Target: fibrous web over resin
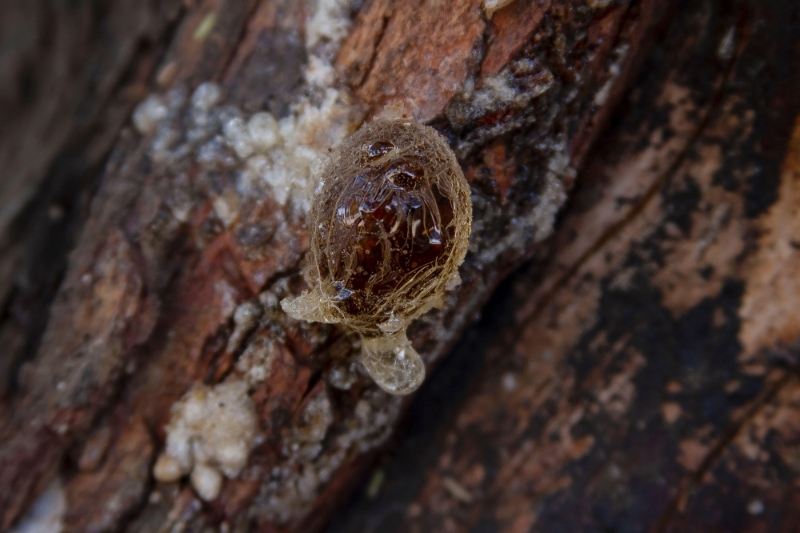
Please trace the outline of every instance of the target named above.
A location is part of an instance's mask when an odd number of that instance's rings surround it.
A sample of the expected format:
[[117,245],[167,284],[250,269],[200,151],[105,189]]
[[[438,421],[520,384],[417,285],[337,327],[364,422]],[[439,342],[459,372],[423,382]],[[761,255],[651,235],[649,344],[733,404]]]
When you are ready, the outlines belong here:
[[288,298],[281,303],[287,313],[298,319],[345,324],[362,335],[362,364],[380,386],[391,393],[404,394],[415,390],[425,377],[423,361],[407,339],[406,328],[410,322],[433,307],[442,305],[445,290],[453,287],[458,277],[457,270],[467,251],[472,215],[469,187],[454,155],[445,141],[434,129],[407,118],[395,119],[378,119],[364,126],[343,142],[332,154],[321,176],[322,184],[309,213],[308,225],[311,239],[310,256],[306,271],[310,292],[296,298]]

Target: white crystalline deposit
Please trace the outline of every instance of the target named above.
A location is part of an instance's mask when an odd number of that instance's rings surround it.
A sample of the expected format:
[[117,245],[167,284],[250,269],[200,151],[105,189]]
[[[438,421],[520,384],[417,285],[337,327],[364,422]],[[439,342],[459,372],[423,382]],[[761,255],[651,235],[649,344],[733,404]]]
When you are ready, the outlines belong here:
[[233,117],[226,122],[223,127],[223,131],[226,143],[230,148],[234,150],[240,159],[245,159],[252,154],[254,149],[251,137],[247,127],[243,119],[239,117]]
[[200,110],[208,111],[222,101],[222,92],[219,86],[212,82],[204,82],[197,87],[192,96],[191,102],[193,107]]
[[219,494],[223,474],[230,478],[237,476],[246,464],[251,449],[255,441],[257,424],[254,407],[247,393],[247,384],[241,381],[232,381],[211,387],[200,384],[196,385],[189,391],[173,407],[170,421],[166,428],[166,447],[154,466],[154,475],[159,482],[172,482],[187,474],[191,474],[190,481],[197,492],[204,500],[212,500]]
[[[189,100],[188,109],[169,107],[169,101],[184,107],[184,101],[172,94],[147,97],[134,112],[134,124],[140,133],[153,136],[149,155],[153,161],[170,168],[181,169],[187,157],[209,170],[232,170],[239,176],[240,194],[262,194],[271,192],[281,205],[288,205],[302,213],[307,211],[317,183],[314,178],[330,148],[338,143],[355,128],[362,115],[354,109],[348,95],[337,90],[320,88],[315,96],[302,98],[292,106],[291,113],[279,121],[270,113],[263,111],[248,117],[232,106],[221,104],[221,89],[213,83],[204,83],[197,88]],[[233,221],[227,208],[227,200],[212,198],[215,210],[226,225]],[[312,75],[318,77],[321,68],[317,57]]]
[[[211,82],[201,83],[188,98],[180,87],[161,95],[152,95],[141,102],[133,114],[134,127],[143,135],[151,137],[149,153],[151,160],[166,167],[166,171],[185,167],[187,161],[193,161],[209,171],[232,170],[239,178],[239,194],[256,196],[272,193],[277,201],[302,216],[306,213],[317,184],[315,176],[328,152],[359,125],[363,115],[346,92],[333,88],[334,74],[332,60],[351,23],[352,0],[310,0],[306,30],[306,44],[309,59],[305,72],[307,88],[291,107],[288,115],[279,119],[268,112],[261,111],[248,116],[239,109],[226,103],[221,87]],[[226,221],[230,222],[226,202],[213,202],[217,212]]]
[[156,95],[149,96],[138,105],[133,115],[133,121],[134,125],[139,132],[143,134],[149,134],[154,132],[156,127],[161,120],[165,119],[168,113],[168,109],[162,98]]
[[499,10],[515,1],[513,0],[484,0],[484,9],[488,17],[491,18],[495,11]]
[[61,533],[63,529],[63,516],[66,510],[66,498],[63,486],[59,478],[56,478],[47,489],[30,508],[27,513],[9,533]]
[[228,340],[226,351],[230,353],[234,352],[240,347],[246,336],[257,324],[258,320],[262,314],[262,310],[260,306],[254,302],[245,302],[237,307],[233,315],[234,329]]
[[243,375],[245,380],[252,386],[256,386],[268,379],[272,372],[273,365],[278,349],[274,340],[270,339],[259,339],[249,343],[239,358],[236,364],[236,369]]
[[252,115],[248,121],[247,126],[251,142],[255,150],[262,152],[266,152],[279,144],[282,140],[279,128],[279,124],[271,114],[267,112],[260,112]]
[[317,0],[312,2],[310,19],[306,27],[306,48],[312,50],[321,43],[326,42],[337,45],[347,34],[351,23],[350,14],[352,0]]

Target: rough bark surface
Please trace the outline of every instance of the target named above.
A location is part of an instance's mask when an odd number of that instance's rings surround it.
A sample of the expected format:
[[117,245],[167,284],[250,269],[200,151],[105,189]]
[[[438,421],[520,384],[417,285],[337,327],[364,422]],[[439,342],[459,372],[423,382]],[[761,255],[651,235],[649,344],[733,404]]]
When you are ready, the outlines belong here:
[[798,159],[800,135],[797,98],[797,32],[784,24],[798,13],[789,3],[734,3],[696,2],[676,14],[665,42],[655,49],[620,116],[590,157],[555,235],[534,261],[516,275],[487,309],[494,312],[444,364],[439,380],[457,401],[437,416],[426,413],[441,391],[420,397],[408,416],[439,421],[412,423],[409,436],[379,469],[384,491],[364,493],[328,531],[651,531],[798,531],[797,497],[800,484],[797,342],[800,325],[797,316]]
[[[169,30],[163,53],[122,54],[101,70],[106,80],[134,71],[168,99],[178,138],[190,127],[188,95],[203,81],[218,81],[238,114],[269,110],[278,120],[296,114],[301,98],[320,103],[334,89],[342,112],[330,120],[345,130],[395,104],[444,133],[457,155],[473,191],[474,221],[470,251],[445,308],[419,320],[408,333],[431,370],[467,330],[465,340],[441,364],[412,405],[382,393],[357,369],[357,339],[341,328],[291,321],[276,304],[281,297],[302,291],[301,265],[308,241],[302,211],[269,188],[242,192],[247,163],[223,146],[225,166],[153,149],[162,137],[113,124],[103,146],[114,144],[95,191],[82,179],[92,207],[71,210],[59,227],[75,238],[55,246],[47,274],[36,275],[52,228],[42,221],[24,232],[4,230],[3,277],[0,476],[0,529],[8,530],[56,478],[67,500],[63,531],[300,531],[320,531],[368,472],[380,447],[391,441],[397,454],[377,467],[362,494],[330,526],[333,531],[677,531],[722,528],[726,531],[797,531],[800,425],[796,350],[797,332],[800,152],[798,11],[790,0],[719,2],[517,0],[487,19],[480,2],[324,2],[204,0],[154,11],[151,38]],[[198,498],[189,482],[156,483],[151,470],[164,445],[171,409],[193,386],[247,381],[259,435],[244,467],[209,503]],[[40,176],[58,185],[64,163],[49,155],[14,174],[21,191]],[[495,316],[469,327],[506,274],[533,258],[484,309]],[[59,220],[46,194],[28,220]],[[246,364],[256,353],[269,360],[263,377],[254,381]],[[143,27],[131,24],[113,35],[130,44]],[[557,225],[555,219],[576,179],[579,185]],[[93,99],[92,126],[109,103]],[[409,412],[408,434],[395,433],[403,412]],[[328,79],[316,65],[327,62],[337,75]],[[65,150],[62,139],[49,145],[47,155]],[[336,22],[320,40],[320,20]],[[241,309],[253,309],[254,321],[240,321]],[[79,83],[64,92],[85,94]],[[638,80],[622,107],[621,97]]]

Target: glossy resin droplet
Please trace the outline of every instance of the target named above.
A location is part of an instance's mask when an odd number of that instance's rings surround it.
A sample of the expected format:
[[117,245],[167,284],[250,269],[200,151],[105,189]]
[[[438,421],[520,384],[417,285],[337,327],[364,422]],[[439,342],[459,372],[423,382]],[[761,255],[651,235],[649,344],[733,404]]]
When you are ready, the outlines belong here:
[[310,212],[311,254],[305,278],[313,290],[303,296],[284,300],[282,306],[293,317],[306,320],[345,324],[361,334],[363,340],[362,363],[379,385],[390,393],[403,394],[416,390],[424,378],[424,365],[405,335],[409,322],[443,301],[444,292],[458,279],[457,269],[466,254],[471,224],[470,190],[454,155],[442,137],[433,129],[409,119],[380,119],[364,126],[342,143],[334,153],[322,176],[323,183]]

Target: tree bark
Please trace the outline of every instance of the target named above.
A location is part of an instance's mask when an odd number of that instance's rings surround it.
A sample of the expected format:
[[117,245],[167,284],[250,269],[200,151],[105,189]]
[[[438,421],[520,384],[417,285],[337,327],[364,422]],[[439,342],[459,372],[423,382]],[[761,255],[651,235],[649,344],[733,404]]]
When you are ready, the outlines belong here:
[[[789,0],[720,2],[516,0],[488,17],[481,2],[319,2],[206,0],[167,10],[152,35],[169,34],[164,48],[116,58],[108,73],[136,71],[166,110],[156,127],[113,125],[106,136],[114,141],[96,190],[83,180],[92,207],[70,209],[61,225],[74,239],[54,248],[53,272],[37,275],[52,228],[44,223],[7,233],[2,268],[16,276],[5,284],[6,311],[0,324],[5,374],[0,422],[0,528],[8,530],[56,478],[66,499],[64,531],[290,531],[331,531],[685,531],[794,531],[800,527],[797,505],[800,389],[797,382],[798,196],[799,13]],[[224,88],[217,136],[230,119],[265,110],[306,136],[286,137],[282,155],[326,150],[343,133],[399,102],[410,115],[445,134],[472,188],[474,217],[470,251],[445,307],[414,323],[409,337],[433,373],[415,400],[389,397],[357,370],[358,340],[341,327],[294,322],[275,305],[282,297],[303,291],[302,262],[308,245],[300,189],[290,188],[285,202],[278,182],[249,187],[254,158],[218,142],[212,159],[190,137],[197,120],[191,92],[210,79]],[[151,472],[164,446],[174,407],[195,385],[247,382],[259,433],[243,469],[204,502],[187,481],[157,482]],[[28,188],[49,164],[49,183],[62,183],[64,162],[49,155],[14,177]],[[44,191],[25,215],[32,221],[56,218]],[[254,353],[269,359],[263,378],[252,379]],[[336,512],[371,470],[371,477],[346,511]],[[375,467],[376,453],[389,441],[397,452]],[[488,304],[484,305],[507,275],[522,266]],[[67,143],[59,136],[46,153],[63,151]],[[111,105],[101,99],[90,123]],[[289,171],[272,154],[266,164]],[[75,151],[86,154],[93,145],[84,140]],[[396,431],[405,412],[408,434]]]

